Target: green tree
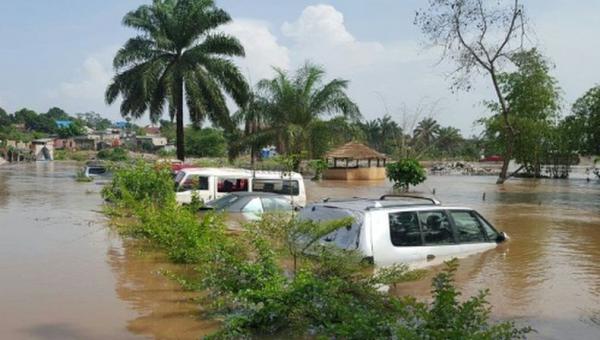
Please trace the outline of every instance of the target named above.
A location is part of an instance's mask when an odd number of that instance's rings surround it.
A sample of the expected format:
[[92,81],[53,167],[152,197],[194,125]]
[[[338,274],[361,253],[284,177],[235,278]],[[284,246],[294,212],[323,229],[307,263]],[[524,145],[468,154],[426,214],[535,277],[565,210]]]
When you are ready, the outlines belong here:
[[100,131],[108,129],[112,126],[112,122],[108,119],[104,118],[98,113],[91,111],[84,113],[77,113],[77,118],[84,122],[85,125],[90,128],[96,130],[100,130]]
[[516,72],[507,72],[498,74],[498,83],[505,100],[511,111],[509,121],[514,130],[509,135],[504,127],[504,121],[499,104],[495,102],[489,102],[488,106],[494,114],[491,118],[481,120],[485,125],[489,135],[494,135],[501,150],[506,153],[509,148],[516,161],[535,177],[539,177],[541,173],[541,167],[547,151],[549,139],[560,108],[560,101],[559,90],[556,80],[549,74],[550,68],[549,64],[536,49],[532,49],[514,54],[512,59],[517,67]]
[[11,116],[8,115],[6,111],[2,108],[0,106],[0,128],[8,127],[12,122]]
[[205,157],[221,157],[225,156],[227,148],[227,144],[222,131],[214,128],[206,128],[200,129],[193,127],[186,128],[186,155],[190,156]]
[[416,185],[426,181],[426,171],[416,159],[402,159],[397,162],[386,164],[386,172],[388,179],[394,182],[394,188],[404,191],[408,191],[410,185]]
[[[263,91],[268,104],[268,120],[269,128],[275,136],[275,140],[279,151],[285,154],[289,153],[300,154],[309,144],[311,129],[317,120],[325,115],[340,114],[350,119],[357,119],[361,116],[357,105],[347,96],[346,91],[349,81],[341,79],[334,79],[324,84],[325,70],[308,62],[291,75],[280,69],[276,69],[276,75],[273,79],[259,81],[258,88]],[[312,150],[308,150],[310,158]]]
[[429,7],[425,10],[419,10],[416,15],[415,23],[430,40],[432,46],[442,47],[444,59],[448,59],[456,63],[457,67],[453,73],[454,82],[453,88],[471,89],[470,79],[472,75],[483,73],[488,76],[494,91],[496,98],[505,140],[504,161],[497,183],[501,185],[508,177],[508,169],[509,163],[513,156],[513,142],[515,130],[510,121],[511,109],[502,92],[498,76],[506,65],[510,63],[514,54],[523,50],[523,38],[526,34],[526,26],[527,20],[524,7],[519,0],[508,1],[456,0],[428,0]]
[[156,0],[150,5],[143,5],[124,16],[123,24],[139,31],[140,35],[128,40],[115,56],[113,64],[117,73],[106,91],[106,101],[111,105],[120,94],[123,98],[120,110],[123,116],[141,117],[148,110],[152,121],[159,121],[167,104],[172,119],[176,122],[177,157],[183,160],[185,155],[183,114],[185,100],[192,122],[200,123],[207,117],[217,125],[229,130],[234,128],[226,103],[224,93],[229,94],[240,107],[247,99],[248,87],[243,76],[229,57],[244,56],[244,50],[237,38],[221,33],[217,33],[215,29],[231,21],[229,14],[215,6],[213,0]]
[[440,130],[440,126],[437,121],[430,117],[429,117],[422,120],[418,123],[416,128],[414,129],[413,136],[416,144],[419,144],[423,147],[429,147],[438,136]]
[[68,120],[72,119],[67,112],[57,107],[51,107],[45,114],[46,117],[53,120]]
[[454,156],[458,154],[458,149],[463,145],[464,139],[461,134],[459,129],[452,127],[441,127],[438,132],[438,135],[436,139],[436,147],[446,155],[450,156]]
[[600,86],[595,86],[587,91],[584,95],[576,100],[572,107],[572,111],[576,118],[580,120],[582,136],[582,146],[581,151],[586,154],[600,155]]

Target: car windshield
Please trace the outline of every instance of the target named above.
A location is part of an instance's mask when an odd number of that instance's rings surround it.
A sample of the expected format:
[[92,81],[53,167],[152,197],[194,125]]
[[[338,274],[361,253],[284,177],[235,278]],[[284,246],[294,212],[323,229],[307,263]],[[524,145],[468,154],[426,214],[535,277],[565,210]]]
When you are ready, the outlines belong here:
[[220,198],[207,203],[207,206],[214,208],[216,210],[221,210],[225,209],[238,200],[240,198],[236,195],[227,195]]

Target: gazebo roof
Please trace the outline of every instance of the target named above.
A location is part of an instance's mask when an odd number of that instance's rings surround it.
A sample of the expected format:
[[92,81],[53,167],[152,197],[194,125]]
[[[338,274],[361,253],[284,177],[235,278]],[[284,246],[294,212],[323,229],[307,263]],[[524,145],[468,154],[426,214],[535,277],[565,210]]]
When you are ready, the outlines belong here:
[[360,143],[350,142],[339,147],[327,153],[325,157],[330,158],[345,159],[354,160],[382,159],[387,159],[386,155],[378,152]]

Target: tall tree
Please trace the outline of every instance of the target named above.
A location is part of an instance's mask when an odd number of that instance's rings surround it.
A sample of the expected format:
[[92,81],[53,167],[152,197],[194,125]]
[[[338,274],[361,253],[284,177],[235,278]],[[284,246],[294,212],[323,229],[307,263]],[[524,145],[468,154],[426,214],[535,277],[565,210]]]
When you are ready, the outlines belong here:
[[550,67],[542,55],[536,49],[532,49],[514,54],[512,59],[517,67],[517,71],[498,73],[498,82],[502,94],[511,110],[509,121],[516,134],[509,135],[503,125],[502,110],[497,102],[489,102],[488,106],[494,114],[491,118],[482,120],[486,124],[486,128],[492,131],[497,137],[498,144],[504,152],[510,147],[516,161],[525,167],[527,171],[537,177],[541,176],[541,170],[547,151],[548,141],[551,137],[560,107],[559,89],[556,80],[549,73]]
[[349,81],[341,79],[334,79],[324,84],[325,70],[308,62],[291,75],[280,69],[276,69],[276,75],[274,79],[260,81],[258,87],[262,90],[268,103],[269,125],[275,135],[280,152],[287,153],[301,153],[309,143],[310,131],[313,122],[324,116],[329,115],[340,114],[345,117],[356,120],[361,116],[357,105],[350,99],[346,93]]
[[147,110],[153,122],[159,121],[165,106],[169,107],[170,118],[176,121],[177,157],[183,160],[185,155],[184,142],[184,124],[183,120],[185,99],[192,122],[201,122],[207,117],[215,124],[229,130],[234,128],[226,103],[224,93],[229,94],[238,105],[242,106],[247,99],[248,87],[243,76],[229,57],[244,56],[245,52],[239,41],[234,37],[214,31],[218,27],[231,21],[229,14],[215,6],[213,0],[154,0],[151,5],[143,5],[125,15],[123,25],[136,29],[141,34],[128,40],[115,56],[113,64],[117,74],[106,90],[106,101],[111,105],[120,94],[123,98],[120,109],[123,116],[141,117]]
[[572,110],[573,113],[577,118],[582,126],[582,134],[583,138],[582,143],[582,152],[591,155],[600,155],[600,86],[595,86],[587,91],[584,95],[577,99],[573,105]]
[[522,50],[523,40],[526,35],[524,8],[518,0],[485,1],[481,0],[429,0],[429,6],[427,10],[417,11],[415,22],[434,45],[440,46],[444,49],[443,57],[456,63],[457,67],[454,73],[455,81],[453,85],[459,88],[470,88],[469,78],[475,73],[484,72],[492,83],[502,119],[502,127],[507,138],[507,143],[504,154],[504,162],[497,183],[501,184],[507,179],[508,165],[513,156],[513,143],[516,132],[509,119],[511,108],[503,96],[499,82],[498,75],[506,63],[510,63],[514,53]]
[[433,141],[437,138],[440,131],[440,126],[437,121],[430,117],[425,118],[418,123],[413,133],[414,138],[416,143],[420,143],[422,146],[427,147],[431,145]]

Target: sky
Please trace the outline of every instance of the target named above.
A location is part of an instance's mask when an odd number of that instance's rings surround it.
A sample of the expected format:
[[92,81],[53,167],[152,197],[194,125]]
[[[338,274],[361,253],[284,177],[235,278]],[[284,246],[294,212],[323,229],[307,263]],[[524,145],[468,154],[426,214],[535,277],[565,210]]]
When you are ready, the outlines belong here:
[[[242,71],[252,83],[273,75],[272,66],[292,70],[308,60],[326,68],[328,79],[341,78],[350,80],[349,94],[357,102],[365,119],[373,119],[388,114],[410,129],[415,117],[433,116],[441,125],[459,127],[465,135],[477,134],[481,129],[473,121],[490,114],[481,103],[493,95],[488,79],[475,79],[473,90],[466,92],[451,91],[447,75],[453,66],[447,62],[439,63],[440,51],[426,48],[426,39],[413,23],[415,11],[427,4],[424,0],[341,0],[337,1],[271,0],[216,0],[217,5],[230,13],[234,21],[222,29],[240,39],[246,50],[246,59],[235,59]],[[0,0],[0,106],[10,113],[24,107],[43,112],[56,105],[71,113],[94,111],[114,120],[120,117],[118,103],[108,107],[104,102],[104,91],[113,74],[112,59],[117,49],[136,32],[121,25],[122,15],[148,1],[136,0],[38,0],[18,1]],[[532,41],[556,67],[551,71],[561,86],[563,113],[567,114],[573,101],[590,88],[600,83],[600,21],[596,18],[600,10],[600,0],[524,0],[532,30]]]

